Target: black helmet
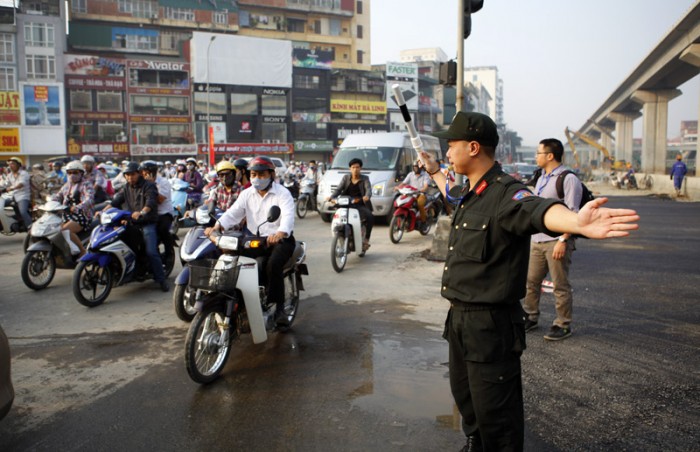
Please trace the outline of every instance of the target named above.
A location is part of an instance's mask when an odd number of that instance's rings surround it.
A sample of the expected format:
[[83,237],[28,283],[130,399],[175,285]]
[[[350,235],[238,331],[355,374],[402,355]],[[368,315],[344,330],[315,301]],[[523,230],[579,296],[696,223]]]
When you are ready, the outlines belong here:
[[240,170],[246,170],[248,167],[248,162],[247,160],[243,158],[238,158],[240,159],[236,159],[233,163],[236,168]]
[[146,171],[155,176],[157,172],[158,168],[158,167],[155,161],[149,160],[147,160],[142,162],[138,168],[139,172]]
[[126,166],[123,171],[124,174],[133,173],[138,173],[140,168],[139,164],[136,162],[131,162],[126,165]]
[[251,171],[268,171],[275,172],[275,165],[268,157],[260,156],[254,158],[250,161],[250,165],[248,169]]

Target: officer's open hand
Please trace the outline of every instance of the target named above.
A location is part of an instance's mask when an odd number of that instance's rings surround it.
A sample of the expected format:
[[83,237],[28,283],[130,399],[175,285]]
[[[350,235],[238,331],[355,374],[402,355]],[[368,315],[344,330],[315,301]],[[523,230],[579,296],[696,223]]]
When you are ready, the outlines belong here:
[[635,222],[640,218],[634,210],[628,209],[617,209],[603,208],[602,206],[608,202],[608,198],[597,198],[589,202],[579,211],[577,219],[580,233],[590,238],[596,239],[600,239],[629,236],[629,231],[636,230],[640,227]]

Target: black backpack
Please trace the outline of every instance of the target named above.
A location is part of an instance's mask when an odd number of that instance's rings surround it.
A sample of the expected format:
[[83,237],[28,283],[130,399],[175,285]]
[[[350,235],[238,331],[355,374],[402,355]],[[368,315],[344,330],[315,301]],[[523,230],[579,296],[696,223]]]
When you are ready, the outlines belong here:
[[[556,187],[558,198],[563,201],[565,197],[564,188],[564,179],[569,174],[576,174],[570,170],[564,170],[557,176]],[[582,188],[582,194],[579,209],[580,209],[588,202],[596,198],[583,182],[581,182]],[[543,169],[539,168],[534,172],[533,177],[525,184],[530,186],[535,187],[538,180],[541,176]]]

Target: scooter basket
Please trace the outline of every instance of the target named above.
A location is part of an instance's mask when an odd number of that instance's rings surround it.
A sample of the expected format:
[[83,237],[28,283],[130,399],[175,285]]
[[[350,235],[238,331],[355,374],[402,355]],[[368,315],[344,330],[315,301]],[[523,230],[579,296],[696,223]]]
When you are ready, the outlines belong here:
[[218,259],[204,259],[196,262],[188,264],[190,268],[189,281],[189,285],[191,288],[209,291],[226,292],[235,289],[239,273],[240,265],[235,261],[230,269],[215,269]]

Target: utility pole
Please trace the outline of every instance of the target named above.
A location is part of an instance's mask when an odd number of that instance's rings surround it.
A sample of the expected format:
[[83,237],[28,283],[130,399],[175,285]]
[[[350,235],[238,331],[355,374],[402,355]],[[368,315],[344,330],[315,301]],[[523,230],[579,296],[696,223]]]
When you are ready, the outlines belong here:
[[[458,15],[458,26],[457,33],[458,37],[457,54],[456,94],[456,109],[458,112],[462,110],[464,98],[464,45],[465,21],[464,17],[465,13],[465,1],[471,1],[469,0],[458,0]],[[463,175],[455,173],[455,185],[463,185]]]
[[206,60],[206,77],[207,105],[206,138],[209,160],[209,165],[213,167],[215,164],[215,156],[212,138],[213,133],[211,129],[210,114],[210,71],[209,73],[210,52],[211,46],[216,38],[216,34],[211,37],[207,47]]

